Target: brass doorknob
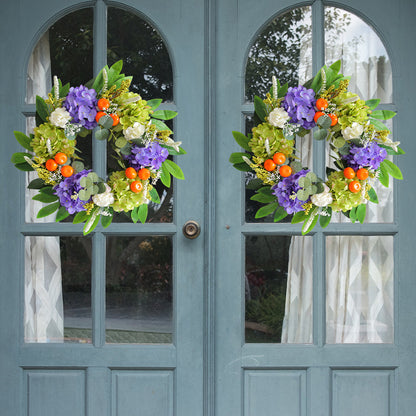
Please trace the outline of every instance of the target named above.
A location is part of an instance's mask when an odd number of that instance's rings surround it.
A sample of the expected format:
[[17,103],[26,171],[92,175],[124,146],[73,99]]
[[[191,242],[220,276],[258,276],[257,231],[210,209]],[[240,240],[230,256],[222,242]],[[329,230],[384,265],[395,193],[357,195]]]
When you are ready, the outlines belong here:
[[196,221],[190,220],[184,224],[184,225],[182,230],[185,237],[189,239],[194,239],[198,237],[201,231],[201,227],[200,226]]

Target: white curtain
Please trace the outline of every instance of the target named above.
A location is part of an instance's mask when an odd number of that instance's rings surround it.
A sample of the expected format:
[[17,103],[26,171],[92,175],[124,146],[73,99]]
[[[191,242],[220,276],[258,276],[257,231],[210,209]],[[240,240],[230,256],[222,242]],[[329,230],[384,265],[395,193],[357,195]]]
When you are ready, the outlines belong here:
[[[386,236],[331,236],[326,238],[326,299],[327,343],[393,343],[393,238]],[[367,42],[364,46],[359,42],[350,42],[351,30],[344,40],[341,36],[338,44],[326,50],[327,64],[343,58],[343,73],[353,75],[349,90],[358,93],[363,99],[380,98],[384,102],[391,102],[391,67],[387,60],[379,56],[383,51],[381,43],[373,31],[362,21],[350,13],[352,25],[358,33],[366,33]],[[282,332],[282,343],[311,343],[313,330],[312,326],[313,284],[313,241],[311,237],[293,237],[290,248],[285,313]],[[391,222],[393,218],[392,187],[388,189],[378,185],[376,189],[379,199],[379,204],[368,203],[366,222]],[[312,166],[312,139],[302,141],[302,161],[305,166]],[[341,213],[332,218],[339,222],[349,221]],[[304,49],[310,48],[311,44],[305,44]],[[355,60],[348,59],[355,56]]]
[[[63,342],[63,309],[60,246],[59,237],[31,236],[25,238],[25,305],[24,320],[25,342]],[[48,32],[39,41],[34,50],[28,64],[27,94],[26,103],[35,103],[36,95],[46,97],[51,87],[51,75],[49,41]],[[26,189],[26,211],[25,216],[26,222],[35,223],[43,223],[55,220],[48,217],[40,219],[36,218],[38,211],[45,205],[31,199],[35,192]],[[27,133],[33,132],[36,122],[32,118],[27,120]],[[27,183],[38,176],[35,172],[30,172],[27,176]]]

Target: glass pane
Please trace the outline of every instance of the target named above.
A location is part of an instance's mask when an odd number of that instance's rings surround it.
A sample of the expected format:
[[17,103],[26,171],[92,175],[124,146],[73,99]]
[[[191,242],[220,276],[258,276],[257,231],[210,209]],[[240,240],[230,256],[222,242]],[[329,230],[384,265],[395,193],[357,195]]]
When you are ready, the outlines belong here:
[[275,75],[282,85],[287,82],[292,86],[296,86],[312,77],[312,28],[311,7],[297,8],[277,17],[269,23],[263,31],[259,34],[249,52],[246,68],[245,85],[245,100],[252,101],[255,94],[264,98],[271,86],[272,75]]
[[73,86],[84,84],[93,77],[93,11],[90,7],[70,13],[59,20],[43,35],[34,49],[28,65],[27,92],[26,103],[35,103],[36,95],[46,97],[51,88],[51,75],[57,75],[65,85],[68,81]]
[[136,15],[120,9],[109,7],[108,12],[108,26],[107,53],[108,65],[111,65],[121,59],[124,61],[123,72],[134,77],[130,90],[138,93],[145,99],[161,98],[165,101],[173,101],[173,73],[169,55],[163,40],[158,32],[148,23]]
[[135,237],[108,237],[107,241],[106,280],[106,343],[172,343],[172,238],[165,236],[150,237],[146,236],[137,236]]
[[25,311],[24,316],[25,342],[47,343],[45,342],[91,343],[92,320],[91,315],[91,239],[83,237],[54,237],[34,236],[25,238]]
[[394,339],[394,302],[393,291],[394,267],[393,236],[328,236],[326,240],[326,283],[327,287],[326,310],[327,320],[326,331],[327,343],[392,343]]
[[330,64],[342,58],[342,65],[341,72],[351,77],[349,91],[357,93],[363,100],[378,98],[384,103],[392,102],[392,73],[391,64],[386,50],[379,37],[370,26],[357,16],[342,9],[333,7],[325,7],[325,61]]
[[312,238],[296,236],[246,236],[245,296],[245,342],[250,343],[256,342],[269,343],[312,343],[312,309],[313,287],[312,254]]

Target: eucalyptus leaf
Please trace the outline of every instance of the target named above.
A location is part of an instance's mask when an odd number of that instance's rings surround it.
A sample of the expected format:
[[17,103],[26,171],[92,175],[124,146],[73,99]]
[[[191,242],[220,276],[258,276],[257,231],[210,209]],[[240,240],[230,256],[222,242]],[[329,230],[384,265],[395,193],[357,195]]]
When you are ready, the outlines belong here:
[[93,195],[95,195],[99,193],[99,186],[95,184],[92,186],[91,193]]
[[85,189],[81,189],[78,193],[78,195],[79,199],[83,201],[87,201],[89,200],[91,196],[91,192],[90,191]]
[[110,131],[107,129],[98,129],[100,130],[96,130],[94,134],[95,139],[100,140],[107,140],[110,134]]
[[131,151],[131,147],[130,143],[127,142],[121,149],[120,147],[120,152],[121,154],[126,156],[130,155]]
[[81,178],[79,184],[80,182],[80,186],[84,188],[88,187],[88,186],[92,185],[92,181],[89,177],[85,176]]
[[304,177],[300,177],[298,181],[298,185],[303,188],[305,186],[305,182],[306,178],[303,176]]
[[318,178],[317,179],[317,175],[313,172],[311,171],[306,174],[306,178],[311,182],[309,183],[313,182],[316,182]]
[[328,129],[331,125],[332,120],[331,119],[327,114],[325,114],[318,118],[316,123],[323,129]]
[[301,201],[306,201],[310,195],[309,192],[308,192],[303,189],[301,189],[297,191],[297,198]]
[[290,165],[292,169],[293,173],[296,173],[302,170],[302,166],[301,162],[297,161],[294,161],[290,163]]
[[343,148],[346,143],[345,139],[342,137],[338,137],[333,141],[333,145],[337,148],[340,149],[338,148]]
[[104,183],[102,182],[98,182],[97,187],[98,185],[98,192],[96,193],[100,194],[105,192],[106,191],[106,187]]
[[321,140],[325,140],[328,134],[328,131],[324,129],[319,129],[314,131],[314,139],[319,141]]
[[324,186],[322,182],[317,182],[316,185],[316,192],[313,192],[317,194],[324,192]]
[[115,142],[115,146],[119,148],[120,149],[124,148],[128,143],[126,139],[123,137],[119,137]]
[[84,170],[84,166],[83,162],[79,161],[74,161],[71,166],[72,166],[76,174]]
[[309,188],[308,192],[309,190],[309,195],[312,195],[317,193],[318,192],[318,188],[317,185],[313,185]]
[[91,181],[93,184],[93,182],[97,182],[99,181],[99,177],[97,173],[95,172],[89,172],[87,176]]
[[101,116],[98,122],[98,124],[104,128],[105,129],[109,129],[111,128],[113,124],[113,120],[111,116],[107,114]]

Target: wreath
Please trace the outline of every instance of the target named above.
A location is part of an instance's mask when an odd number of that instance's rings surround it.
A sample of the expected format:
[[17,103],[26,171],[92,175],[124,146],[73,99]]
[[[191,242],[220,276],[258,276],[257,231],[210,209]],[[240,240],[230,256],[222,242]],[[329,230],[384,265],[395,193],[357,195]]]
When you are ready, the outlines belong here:
[[[365,222],[367,202],[379,203],[374,186],[378,181],[385,187],[389,187],[389,176],[398,179],[403,179],[400,169],[389,159],[387,155],[401,155],[405,152],[387,136],[391,133],[382,121],[392,118],[397,113],[387,110],[377,110],[380,99],[363,100],[356,94],[348,91],[349,78],[340,74],[341,62],[337,61],[329,67],[324,66],[313,79],[296,87],[283,86],[273,77],[271,90],[263,101],[259,96],[254,97],[255,125],[248,137],[238,131],[233,132],[234,139],[246,152],[231,153],[230,161],[237,170],[253,173],[249,186],[257,192],[250,199],[265,204],[256,212],[255,219],[272,215],[275,223],[292,214],[291,223],[302,223],[302,234],[306,234],[312,230],[319,220],[321,227],[325,227],[330,223],[333,212],[341,212],[353,222]],[[316,127],[313,136],[315,140],[325,140],[329,143],[331,165],[326,167],[326,180],[321,179],[307,167],[302,166],[296,144],[296,136],[299,140]]]
[[[12,161],[18,169],[25,171],[36,170],[38,177],[29,183],[28,188],[38,190],[33,199],[48,204],[39,210],[37,217],[41,218],[56,212],[56,221],[61,221],[74,213],[73,223],[85,223],[83,230],[85,236],[97,226],[101,217],[102,227],[110,226],[115,212],[125,212],[134,223],[146,221],[149,202],[160,203],[160,198],[155,186],[159,179],[166,187],[170,187],[172,176],[179,179],[185,179],[181,168],[168,157],[187,153],[171,138],[172,130],[163,122],[174,118],[178,114],[170,110],[157,110],[162,101],[161,99],[144,100],[139,94],[129,91],[132,78],[121,73],[123,62],[119,61],[110,67],[105,66],[95,78],[84,85],[70,87],[69,83],[65,85],[55,76],[52,90],[47,99],[36,96],[36,127],[29,137],[18,131],[13,132],[17,140],[28,152],[13,153]],[[76,147],[77,141],[88,140],[93,130],[95,139],[108,141],[119,170],[110,171],[107,181],[84,165],[80,152]]]

